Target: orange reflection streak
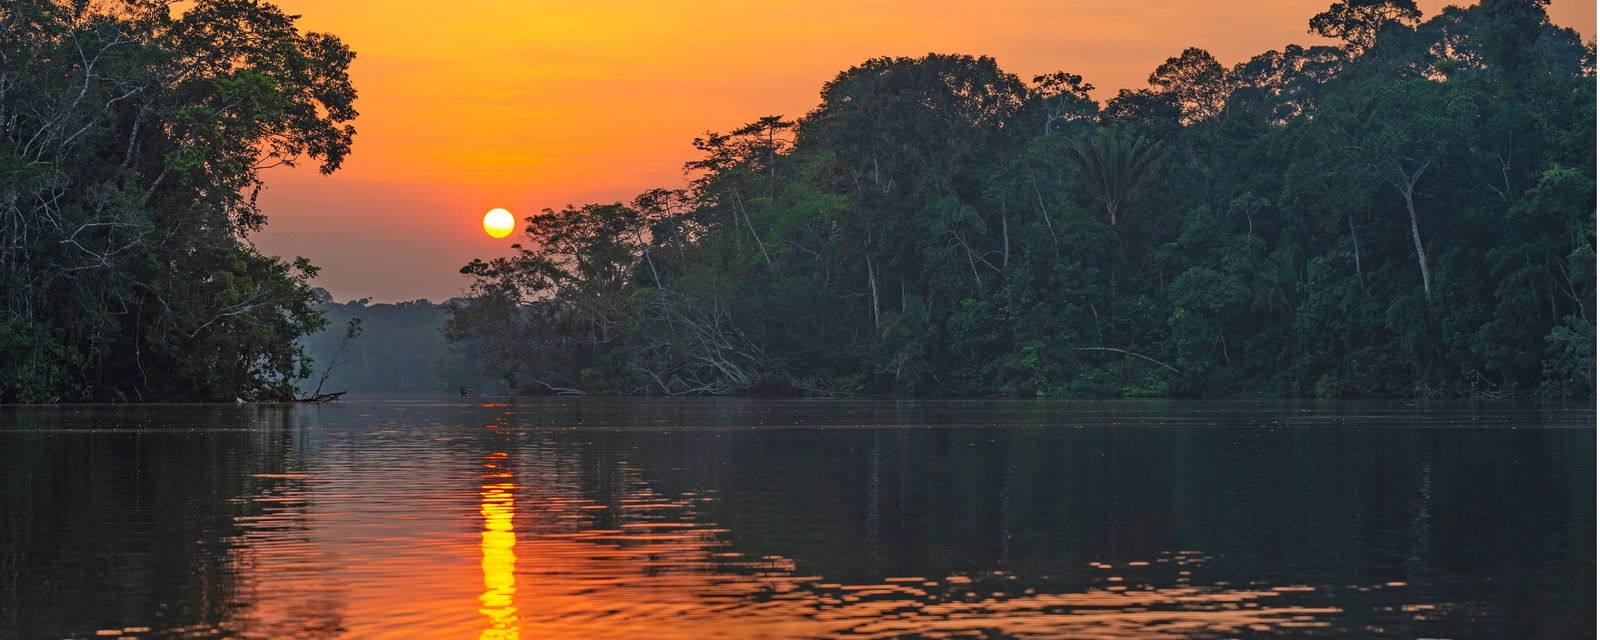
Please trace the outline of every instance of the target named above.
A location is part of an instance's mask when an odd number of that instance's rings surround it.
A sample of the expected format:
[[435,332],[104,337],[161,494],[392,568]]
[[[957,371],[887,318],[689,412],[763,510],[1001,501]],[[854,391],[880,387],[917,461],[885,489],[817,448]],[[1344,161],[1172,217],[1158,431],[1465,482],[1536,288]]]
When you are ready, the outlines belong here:
[[[756,544],[736,549],[735,535],[705,512],[721,498],[714,492],[665,492],[653,487],[636,464],[603,464],[610,476],[603,494],[594,491],[593,468],[568,463],[577,455],[548,438],[524,437],[514,469],[509,451],[495,451],[480,458],[479,497],[481,528],[473,526],[457,475],[443,488],[427,483],[402,485],[447,508],[417,515],[418,502],[397,500],[397,478],[361,475],[360,493],[319,492],[311,477],[273,483],[253,499],[258,509],[238,520],[242,528],[232,566],[247,604],[218,630],[211,625],[167,631],[209,637],[224,632],[244,640],[293,637],[346,637],[376,640],[430,638],[520,639],[524,627],[541,640],[716,640],[842,637],[869,639],[998,636],[1111,640],[1327,631],[1349,622],[1333,588],[1320,585],[1210,582],[1206,569],[1212,558],[1201,551],[1174,551],[1114,564],[1096,561],[1072,580],[1043,580],[1029,572],[922,573],[853,582],[811,573],[800,559],[765,552]],[[1408,585],[1395,581],[1343,587],[1357,591],[1400,590],[1389,598],[1404,598]],[[1417,601],[1404,614],[1417,620],[1445,613]],[[480,568],[471,568],[471,532],[479,533]],[[452,450],[431,461],[453,468],[458,461]]]
[[485,456],[485,471],[482,475],[485,481],[480,490],[481,504],[480,511],[484,522],[481,542],[484,591],[479,598],[481,605],[479,612],[488,618],[489,626],[480,633],[479,640],[515,640],[520,638],[520,624],[514,600],[515,592],[516,537],[513,521],[515,510],[515,487],[510,469],[500,463],[508,458],[508,453],[496,452]]

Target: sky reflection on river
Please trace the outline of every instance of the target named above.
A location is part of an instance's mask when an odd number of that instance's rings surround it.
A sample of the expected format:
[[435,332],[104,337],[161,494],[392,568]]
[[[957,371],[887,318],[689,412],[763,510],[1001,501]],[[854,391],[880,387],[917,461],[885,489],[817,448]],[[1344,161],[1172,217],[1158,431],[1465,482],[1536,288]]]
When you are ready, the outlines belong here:
[[[133,504],[76,482],[8,479],[7,496],[55,493],[60,503],[7,501],[5,539],[21,548],[10,569],[21,580],[0,592],[17,637],[468,638],[1120,638],[1300,635],[1479,635],[1473,624],[1513,624],[1532,632],[1593,627],[1593,413],[1570,411],[1460,415],[1461,424],[1483,426],[1511,420],[1542,429],[1356,429],[1271,426],[1282,406],[1251,409],[1254,425],[1154,429],[1155,415],[1092,420],[1069,425],[1019,418],[1015,405],[961,419],[937,408],[768,413],[758,420],[713,403],[668,408],[675,429],[591,405],[583,412],[547,401],[500,407],[444,403],[350,403],[341,407],[235,410],[158,416],[169,425],[248,425],[248,431],[110,430],[106,422],[141,423],[116,412],[41,422],[13,417],[0,442],[48,459],[109,455],[107,437],[133,440],[146,454],[107,462],[171,493]],[[146,542],[183,536],[198,544],[197,556],[131,543],[123,560],[97,561],[96,543],[68,539],[47,550],[50,515],[61,507],[100,532]],[[1586,610],[1511,594],[1497,580],[1523,588],[1565,588]],[[189,563],[174,584],[157,584],[135,566]],[[126,601],[76,616],[67,603],[87,596]],[[729,422],[769,423],[772,415],[789,416],[782,429],[739,429]],[[912,429],[850,427],[860,417],[884,427],[943,424]]]

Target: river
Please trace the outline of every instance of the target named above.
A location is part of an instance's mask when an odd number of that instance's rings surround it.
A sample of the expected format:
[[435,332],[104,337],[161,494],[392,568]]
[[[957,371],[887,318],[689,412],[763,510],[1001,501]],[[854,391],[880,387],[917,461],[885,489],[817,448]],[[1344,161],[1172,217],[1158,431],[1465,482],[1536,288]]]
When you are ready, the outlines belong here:
[[1595,631],[1595,414],[1592,404],[1369,401],[965,401],[529,398],[357,399],[320,406],[201,405],[0,407],[0,638],[781,638],[1582,637]]

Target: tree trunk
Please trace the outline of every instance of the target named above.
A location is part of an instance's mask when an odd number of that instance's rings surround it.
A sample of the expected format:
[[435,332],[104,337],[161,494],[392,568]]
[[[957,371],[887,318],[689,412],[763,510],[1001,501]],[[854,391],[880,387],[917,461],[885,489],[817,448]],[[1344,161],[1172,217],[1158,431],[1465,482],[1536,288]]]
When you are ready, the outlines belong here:
[[1039,189],[1035,181],[1033,185],[1041,216],[1045,223],[1048,230],[1054,241],[1059,241],[1050,219]]
[[1002,266],[1008,268],[1009,266],[1010,244],[1009,238],[1008,219],[1006,212],[1006,208],[1003,203],[1001,215],[1003,243]]
[[742,214],[755,243],[760,250],[765,262],[769,268],[772,268],[772,262],[763,242],[757,233],[749,216],[742,202],[742,197],[737,189],[732,191],[736,201],[738,214]]
[[871,297],[872,306],[871,310],[875,334],[879,329],[879,315],[880,317],[879,294],[872,259],[870,253],[867,256],[867,272]]
[[1363,292],[1365,291],[1364,282],[1364,278],[1361,266],[1359,242],[1353,222],[1353,215],[1347,215],[1347,220],[1353,245],[1353,252],[1355,265],[1355,269],[1358,279],[1358,284]]
[[[1431,279],[1424,248],[1420,235],[1417,215],[1413,197],[1415,180],[1407,182],[1402,191],[1409,216],[1411,234],[1419,265],[1422,275],[1425,298],[1431,304]],[[1420,176],[1420,170],[1417,175]]]

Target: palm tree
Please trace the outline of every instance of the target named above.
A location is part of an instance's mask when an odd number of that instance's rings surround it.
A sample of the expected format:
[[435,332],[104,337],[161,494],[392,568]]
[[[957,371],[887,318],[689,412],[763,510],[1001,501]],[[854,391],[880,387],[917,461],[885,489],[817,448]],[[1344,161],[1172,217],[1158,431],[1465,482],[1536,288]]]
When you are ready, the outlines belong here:
[[1074,142],[1070,147],[1079,166],[1084,183],[1092,194],[1103,203],[1108,223],[1115,227],[1119,212],[1130,202],[1138,189],[1160,160],[1163,150],[1160,142],[1147,142],[1145,136],[1123,131],[1119,126],[1100,127],[1096,132]]

